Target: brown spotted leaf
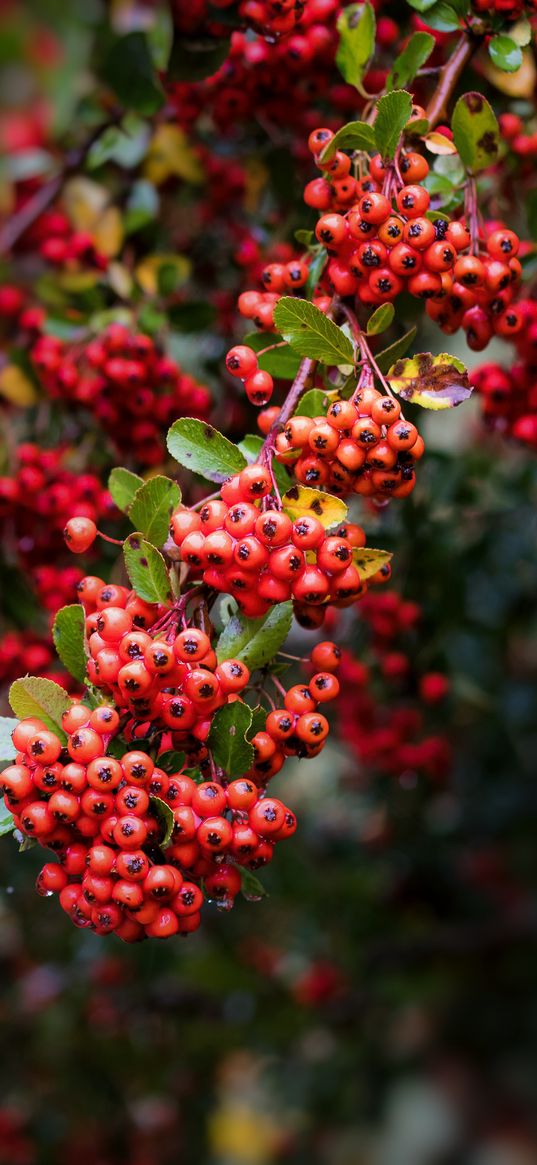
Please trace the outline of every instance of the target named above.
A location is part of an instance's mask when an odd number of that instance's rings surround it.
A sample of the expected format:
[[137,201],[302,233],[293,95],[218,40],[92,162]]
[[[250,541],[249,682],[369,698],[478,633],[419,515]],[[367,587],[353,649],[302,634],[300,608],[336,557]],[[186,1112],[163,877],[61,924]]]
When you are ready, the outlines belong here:
[[361,582],[370,578],[390,562],[393,556],[392,553],[388,551],[367,547],[355,548],[353,552],[353,562],[359,571]]
[[453,356],[443,353],[433,356],[429,353],[420,353],[410,358],[397,361],[388,372],[387,378],[391,388],[404,400],[432,410],[440,410],[454,407],[460,404],[470,396],[472,390],[464,364]]
[[282,504],[284,512],[294,521],[305,516],[314,517],[327,529],[345,520],[347,513],[347,507],[343,501],[329,493],[304,486],[295,485],[282,496]]
[[468,171],[474,174],[494,164],[498,157],[500,134],[499,126],[494,111],[483,95],[477,92],[469,92],[460,97],[456,104],[452,119],[453,139],[462,162]]

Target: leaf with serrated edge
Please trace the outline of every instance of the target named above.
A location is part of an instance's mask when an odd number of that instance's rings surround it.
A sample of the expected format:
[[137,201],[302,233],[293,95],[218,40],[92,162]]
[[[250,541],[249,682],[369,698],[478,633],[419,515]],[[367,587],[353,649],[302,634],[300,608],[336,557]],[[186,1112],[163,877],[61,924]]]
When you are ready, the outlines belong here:
[[291,297],[282,297],[276,305],[274,312],[275,323],[284,338],[297,351],[303,356],[329,365],[354,364],[354,351],[351,342],[341,329],[324,315],[322,311],[307,301]]
[[413,327],[401,337],[388,347],[375,356],[376,363],[382,373],[386,373],[394,362],[404,356],[413,342],[417,332],[417,328]]
[[237,447],[212,426],[207,423],[194,418],[180,418],[170,428],[167,438],[167,446],[170,453],[183,467],[199,474],[209,480],[219,483],[242,470],[248,463]]
[[375,44],[376,22],[374,8],[367,2],[363,4],[353,4],[346,8],[338,17],[337,28],[339,35],[339,44],[336,56],[336,64],[345,81],[362,93],[362,81],[374,51]]
[[361,581],[365,581],[378,572],[381,568],[389,563],[393,556],[391,552],[367,547],[362,548],[355,548],[353,551],[353,562],[359,572]]
[[387,379],[393,392],[397,393],[403,400],[433,410],[438,410],[456,407],[470,396],[472,389],[465,366],[462,362],[447,353],[443,353],[433,356],[429,353],[419,353],[408,359],[397,361],[388,372]]
[[61,719],[63,712],[68,710],[73,702],[63,687],[43,677],[26,676],[18,679],[12,684],[9,693],[9,703],[15,715],[20,719],[31,717],[39,718],[49,729],[55,732],[62,743],[66,743],[67,737],[61,726]]
[[282,508],[292,521],[305,516],[315,517],[327,529],[344,521],[347,515],[347,506],[342,500],[326,492],[303,486],[295,485],[282,497]]
[[451,123],[455,145],[464,166],[472,173],[476,173],[494,164],[498,156],[500,133],[498,122],[490,105],[483,95],[477,92],[469,92],[460,97],[455,106]]
[[321,389],[310,389],[301,398],[297,406],[296,414],[301,416],[314,417],[326,414],[331,398],[336,392],[326,392]]
[[127,513],[134,497],[137,491],[144,483],[141,477],[125,468],[121,467],[117,467],[112,470],[109,476],[108,483],[108,489],[116,506],[122,511]]
[[395,317],[395,309],[392,303],[386,303],[381,305],[373,312],[368,321],[366,327],[366,331],[368,335],[374,335],[379,334],[386,330],[392,323]]
[[58,656],[71,675],[80,682],[84,683],[86,676],[85,621],[84,609],[78,604],[72,604],[62,608],[57,612],[53,626],[53,640]]
[[163,837],[159,842],[159,848],[164,849],[169,845],[172,837],[174,826],[174,816],[171,807],[163,800],[156,796],[150,796],[150,808],[160,823],[164,831]]
[[374,132],[373,127],[363,122],[355,121],[346,124],[339,130],[321,152],[321,160],[325,162],[331,160],[337,150],[348,149],[372,152],[376,149]]
[[254,760],[254,748],[245,738],[252,724],[252,709],[242,701],[238,700],[220,707],[214,714],[207,742],[216,765],[233,779],[242,775],[250,769]]
[[129,512],[129,517],[134,527],[142,533],[148,541],[156,545],[162,545],[166,541],[169,531],[170,520],[174,510],[179,504],[181,500],[181,492],[176,482],[164,476],[158,475],[145,482],[137,491],[133,499]]
[[151,603],[166,603],[172,600],[169,577],[164,558],[157,549],[144,539],[139,531],[129,536],[124,543],[124,556],[127,573],[131,584],[137,595],[144,600]]
[[262,667],[274,657],[288,636],[292,622],[292,602],[276,604],[264,617],[257,619],[250,619],[240,614],[232,616],[219,638],[216,648],[217,657],[219,662],[232,658],[242,661],[251,672]]
[[412,106],[412,99],[410,94],[403,90],[395,90],[380,98],[377,104],[377,112],[374,124],[375,135],[377,148],[382,158],[394,158],[403,131],[410,117]]
[[0,719],[0,763],[4,761],[9,761],[15,758],[17,751],[12,740],[12,734],[19,721],[15,718],[2,716]]

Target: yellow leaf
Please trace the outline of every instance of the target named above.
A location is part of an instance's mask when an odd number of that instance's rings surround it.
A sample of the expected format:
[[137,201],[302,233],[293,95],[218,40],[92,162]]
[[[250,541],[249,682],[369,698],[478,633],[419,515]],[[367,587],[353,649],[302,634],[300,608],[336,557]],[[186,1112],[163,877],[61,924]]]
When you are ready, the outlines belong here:
[[359,572],[362,581],[369,579],[371,577],[391,560],[393,556],[391,552],[367,547],[363,548],[355,548],[353,552],[353,561]]
[[499,69],[494,65],[488,56],[483,55],[479,60],[487,80],[502,93],[511,98],[530,99],[534,91],[537,78],[537,69],[531,48],[523,48],[522,53],[522,63],[519,69],[511,74]]
[[109,196],[105,188],[92,180],[81,176],[77,176],[69,180],[64,187],[62,201],[66,212],[75,230],[83,232],[87,231],[92,233],[100,217],[108,204]]
[[109,259],[115,257],[121,249],[124,236],[122,217],[117,207],[108,206],[99,217],[93,229],[93,239],[98,250]]
[[92,270],[72,271],[66,270],[58,273],[56,280],[59,287],[64,291],[75,294],[89,290],[95,287],[101,277],[101,273],[97,271]]
[[144,164],[144,176],[157,187],[173,175],[193,184],[203,183],[204,174],[200,161],[189,143],[185,133],[180,127],[169,124],[162,124],[157,127],[150,143]]
[[435,411],[457,406],[469,397],[472,391],[465,366],[461,361],[446,353],[441,353],[433,357],[430,353],[419,353],[410,358],[397,361],[388,372],[387,379],[393,391],[406,401]]
[[107,274],[108,282],[113,291],[119,296],[124,299],[128,299],[131,293],[133,280],[130,271],[123,264],[116,261],[110,263],[107,269]]
[[435,132],[431,132],[423,139],[427,149],[432,153],[440,156],[447,155],[456,154],[457,150],[453,141],[441,133]]
[[297,485],[293,487],[283,495],[282,500],[283,509],[293,521],[301,517],[307,516],[317,518],[326,529],[345,520],[347,513],[347,506],[342,500],[328,493],[311,488]]
[[36,389],[31,381],[17,365],[7,365],[0,373],[0,395],[13,404],[24,408],[33,405],[38,400]]
[[158,291],[158,280],[159,272],[162,267],[172,266],[176,269],[177,282],[182,283],[187,279],[190,273],[190,261],[182,255],[164,254],[150,255],[138,265],[135,271],[136,279],[143,290],[149,295],[155,295]]
[[267,1165],[274,1160],[273,1153],[279,1139],[279,1128],[270,1116],[254,1108],[249,1108],[233,1100],[216,1109],[210,1117],[209,1128],[209,1135],[212,1146],[219,1160],[233,1161],[237,1165]]

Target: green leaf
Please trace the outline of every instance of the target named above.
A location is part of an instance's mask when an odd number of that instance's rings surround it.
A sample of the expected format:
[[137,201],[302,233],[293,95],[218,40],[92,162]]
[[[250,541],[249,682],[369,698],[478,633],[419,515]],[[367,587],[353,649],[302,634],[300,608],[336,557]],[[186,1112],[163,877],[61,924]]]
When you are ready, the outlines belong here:
[[102,73],[103,78],[126,108],[148,116],[157,112],[164,103],[164,94],[155,69],[146,37],[141,31],[134,31],[115,40],[110,49],[103,64]]
[[15,825],[12,814],[4,804],[3,799],[0,802],[0,837],[13,832],[15,828]]
[[171,305],[167,314],[170,321],[180,332],[189,333],[203,331],[211,327],[216,317],[216,311],[212,304],[205,301],[192,301]]
[[174,774],[181,771],[183,767],[185,759],[185,754],[172,749],[173,750],[167,750],[159,754],[156,763],[158,767],[162,769],[170,775]]
[[406,46],[397,57],[387,78],[386,86],[389,91],[399,87],[404,87],[414,80],[419,70],[425,63],[431,54],[435,46],[435,39],[430,33],[422,32],[414,32],[410,38]]
[[233,615],[222,632],[216,646],[216,652],[219,662],[229,659],[238,659],[246,665],[251,672],[262,667],[271,660],[286,640],[292,624],[292,602],[285,602],[274,606],[267,615],[259,619],[249,619],[240,614]]
[[321,310],[307,301],[290,297],[282,297],[276,305],[274,312],[275,323],[282,335],[294,349],[302,355],[329,365],[354,364],[354,350],[350,340],[340,328],[325,316]]
[[346,124],[337,132],[321,153],[321,161],[328,161],[334,156],[337,150],[344,149],[372,152],[376,149],[375,136],[373,127],[363,122],[355,121]]
[[168,573],[164,559],[158,550],[144,539],[139,531],[130,535],[124,542],[124,556],[127,573],[131,584],[137,595],[144,600],[151,603],[168,603],[172,597]]
[[446,32],[454,31],[459,28],[461,21],[460,17],[455,8],[454,4],[450,4],[441,0],[441,3],[435,3],[432,7],[427,10],[426,19],[426,24],[437,31]]
[[321,389],[313,389],[308,391],[301,397],[296,409],[296,413],[302,416],[314,417],[326,414],[327,408],[330,401],[330,396]]
[[315,244],[316,240],[313,230],[297,229],[294,233],[295,240],[301,245],[305,247],[309,247]]
[[248,901],[255,902],[269,896],[267,891],[254,873],[242,866],[239,871],[241,876],[241,892],[244,898]]
[[455,143],[462,162],[467,170],[475,174],[493,164],[497,160],[500,137],[499,126],[495,115],[488,101],[478,92],[465,93],[457,102],[452,117],[452,129]]
[[172,47],[167,72],[169,80],[190,81],[198,81],[214,75],[227,58],[229,51],[229,40],[225,39],[218,41],[213,38],[194,40],[189,40],[177,32]]
[[[259,358],[258,363],[261,370],[269,372],[272,376],[290,380],[294,379],[300,365],[300,357],[286,344],[285,347],[275,349],[266,353]],[[272,333],[264,333],[254,332],[244,337],[242,343],[258,352],[277,343],[285,343],[280,335]]]
[[213,716],[211,728],[207,742],[217,766],[233,779],[242,775],[250,769],[254,760],[254,748],[245,738],[252,724],[252,709],[239,699],[218,709]]
[[490,41],[488,45],[488,51],[494,65],[503,71],[510,73],[516,72],[520,67],[522,63],[522,53],[521,49],[510,36],[502,35],[496,35]]
[[[238,443],[238,447],[246,458],[249,464],[251,464],[258,460],[259,454],[263,445],[263,439],[255,434],[248,434]],[[272,464],[272,471],[281,494],[288,488],[290,479],[283,465],[274,460]]]
[[167,446],[170,453],[183,467],[201,475],[211,481],[218,483],[241,471],[247,463],[245,458],[235,445],[209,424],[194,418],[180,418],[170,428],[167,438]]
[[174,510],[179,504],[181,500],[181,492],[176,482],[165,476],[157,475],[143,483],[134,496],[129,512],[129,518],[135,528],[141,532],[147,540],[155,545],[163,545],[168,535],[171,516]]
[[18,720],[12,717],[0,716],[0,763],[13,760],[15,758],[17,750],[13,744],[12,738],[12,733],[17,725]]
[[421,13],[426,12],[436,4],[436,0],[408,0],[409,5],[417,11]]
[[122,467],[117,467],[112,470],[109,476],[108,483],[108,489],[116,506],[125,513],[127,513],[137,491],[144,483],[143,478],[136,474]]
[[150,128],[147,122],[134,114],[128,114],[125,118],[122,125],[110,126],[93,144],[89,152],[86,165],[89,170],[99,167],[110,160],[125,169],[130,169],[139,165],[146,155],[150,134]]
[[258,703],[252,710],[252,722],[249,730],[247,734],[247,740],[252,741],[254,736],[260,731],[264,731],[266,727],[267,711],[268,710]]
[[374,124],[376,145],[381,157],[390,159],[394,157],[403,131],[410,117],[412,106],[412,96],[404,90],[394,90],[379,99],[377,103],[377,114]]
[[291,487],[282,497],[282,508],[293,521],[304,516],[316,517],[326,529],[345,521],[347,514],[347,506],[342,500],[329,493],[297,484]]
[[174,818],[173,811],[169,805],[163,800],[156,796],[150,796],[150,807],[152,812],[159,822],[162,829],[162,837],[158,843],[160,849],[165,849],[169,844],[172,837],[174,826]]
[[328,254],[325,248],[320,248],[309,265],[309,272],[307,281],[305,287],[306,297],[311,298],[322,276],[328,261]]
[[12,684],[9,693],[9,703],[15,715],[20,719],[31,717],[38,718],[50,729],[56,733],[62,743],[66,743],[67,737],[61,726],[61,719],[63,712],[70,708],[73,702],[63,687],[52,681],[42,677],[27,676],[18,679]]
[[154,185],[146,179],[140,179],[132,185],[127,201],[123,223],[126,234],[134,233],[155,220],[158,215],[160,202],[158,193]]
[[370,3],[352,4],[341,13],[336,24],[340,39],[336,55],[336,64],[345,81],[362,93],[362,82],[375,47],[376,20],[374,11]]
[[379,353],[375,358],[377,365],[382,373],[387,373],[394,362],[404,356],[413,342],[417,332],[417,328],[413,327],[391,345]]
[[386,375],[391,388],[404,400],[432,410],[451,408],[459,405],[470,396],[472,390],[464,364],[453,356],[443,353],[433,356],[429,353],[420,353],[406,360],[398,360]]
[[84,610],[80,604],[72,604],[62,608],[57,612],[52,629],[53,639],[58,656],[71,675],[80,682],[84,684],[86,677],[85,621]]
[[395,317],[395,309],[392,303],[386,303],[380,305],[372,314],[369,319],[366,326],[366,331],[368,335],[374,335],[379,334],[386,330],[392,323]]

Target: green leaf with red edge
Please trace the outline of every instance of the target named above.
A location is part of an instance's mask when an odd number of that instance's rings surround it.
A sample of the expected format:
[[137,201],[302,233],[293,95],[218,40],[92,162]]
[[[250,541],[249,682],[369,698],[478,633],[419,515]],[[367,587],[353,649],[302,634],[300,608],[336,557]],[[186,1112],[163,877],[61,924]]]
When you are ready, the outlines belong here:
[[57,612],[52,629],[53,639],[58,656],[71,675],[81,683],[85,683],[87,658],[85,646],[85,617],[83,607],[79,604],[70,604],[62,608]]
[[397,361],[388,372],[387,379],[392,390],[404,400],[432,410],[440,410],[458,406],[470,396],[472,389],[464,363],[445,352],[434,356],[429,353],[419,353],[408,359]]
[[495,113],[487,100],[481,93],[472,91],[461,96],[457,102],[453,113],[451,125],[454,142],[462,162],[468,171],[475,174],[495,163],[499,153],[500,132]]
[[207,741],[216,765],[223,770],[232,779],[242,775],[250,769],[254,761],[254,749],[246,738],[252,723],[252,709],[240,699],[222,706],[214,713],[210,732]]
[[339,43],[336,55],[336,64],[345,81],[363,94],[362,82],[375,48],[376,19],[373,7],[367,1],[363,4],[351,4],[340,13],[337,23],[337,30],[339,34]]
[[169,575],[164,558],[152,544],[143,539],[142,534],[138,531],[130,535],[125,541],[123,549],[126,569],[131,584],[137,595],[148,603],[165,604],[171,602],[172,594]]
[[15,715],[20,719],[31,717],[39,718],[51,731],[55,732],[64,745],[67,740],[67,736],[61,725],[62,714],[70,708],[73,702],[65,689],[53,681],[43,677],[25,676],[14,681],[9,690],[9,703]]

